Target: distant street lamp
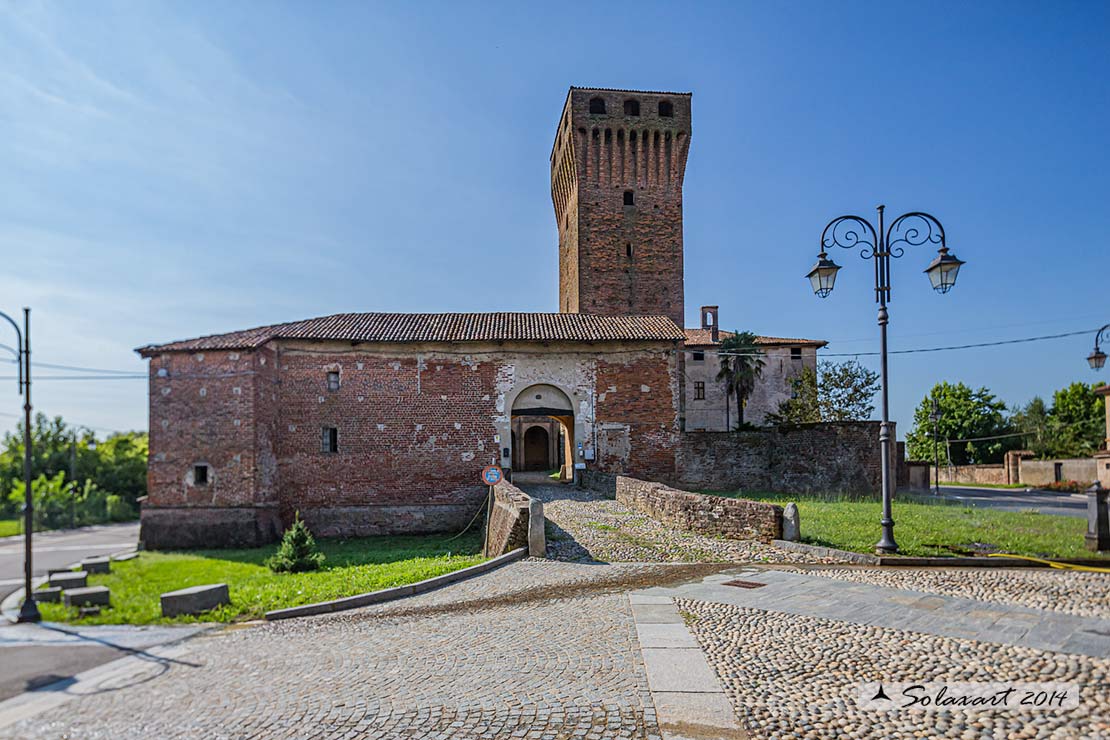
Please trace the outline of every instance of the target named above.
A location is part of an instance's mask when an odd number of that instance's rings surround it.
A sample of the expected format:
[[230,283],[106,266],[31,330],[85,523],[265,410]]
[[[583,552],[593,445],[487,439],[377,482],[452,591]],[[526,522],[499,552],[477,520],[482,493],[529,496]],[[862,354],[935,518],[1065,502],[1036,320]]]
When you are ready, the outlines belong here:
[[24,575],[24,600],[18,616],[18,622],[37,622],[42,619],[32,594],[32,572],[33,502],[32,473],[31,391],[31,377],[29,323],[30,308],[24,308],[24,326],[22,332],[16,322],[6,313],[0,312],[0,316],[12,326],[17,336],[18,388],[24,399],[24,472],[25,493],[24,514],[24,542],[25,552]]
[[1106,353],[1101,351],[1100,346],[1100,341],[1109,328],[1110,330],[1110,323],[1100,328],[1096,334],[1094,350],[1087,358],[1090,366],[1093,370],[1101,370],[1105,365],[1107,357]]
[[934,494],[939,496],[939,421],[942,416],[938,400],[935,396],[932,400],[932,410],[928,417],[933,425],[934,453],[935,482],[934,487]]
[[875,549],[881,554],[897,553],[898,548],[893,535],[889,405],[888,398],[887,347],[888,301],[891,297],[890,260],[904,255],[903,246],[939,245],[937,256],[925,270],[932,286],[938,293],[946,293],[954,286],[960,267],[965,263],[949,253],[943,227],[936,218],[924,212],[909,212],[897,218],[884,230],[884,205],[877,206],[878,231],[863,217],[847,215],[831,220],[822,232],[818,260],[807,276],[811,281],[815,294],[823,298],[832,292],[839,266],[829,259],[826,250],[835,245],[849,250],[859,246],[861,258],[874,260],[876,302],[879,302],[878,319],[880,334],[882,420],[879,439],[881,448],[882,474],[881,478],[883,510],[881,522],[882,535]]

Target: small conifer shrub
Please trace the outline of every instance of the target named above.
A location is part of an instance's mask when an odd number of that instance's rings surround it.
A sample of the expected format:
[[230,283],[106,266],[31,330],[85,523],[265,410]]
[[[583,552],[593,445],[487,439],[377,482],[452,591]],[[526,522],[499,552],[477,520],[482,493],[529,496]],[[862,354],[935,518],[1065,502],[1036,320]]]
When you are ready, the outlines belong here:
[[266,561],[266,565],[275,572],[302,572],[316,570],[320,568],[325,557],[319,550],[311,533],[299,515],[298,511],[290,528],[285,532],[280,546],[276,553]]

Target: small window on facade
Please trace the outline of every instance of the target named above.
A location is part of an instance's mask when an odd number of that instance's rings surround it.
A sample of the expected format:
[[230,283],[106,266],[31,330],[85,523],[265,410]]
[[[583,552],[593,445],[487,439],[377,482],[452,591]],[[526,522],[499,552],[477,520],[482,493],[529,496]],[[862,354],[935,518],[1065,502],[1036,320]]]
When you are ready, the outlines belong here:
[[802,351],[800,347],[792,347],[791,350],[791,358],[794,360],[802,360]]
[[626,100],[624,103],[624,111],[625,115],[634,116],[640,116],[640,103],[636,100]]
[[193,478],[193,483],[197,486],[204,486],[208,484],[209,480],[209,468],[207,464],[194,465]]
[[695,400],[705,400],[705,382],[698,381],[694,383]]
[[624,192],[623,197],[623,202],[625,206],[630,206],[634,205],[634,191],[629,190]]
[[606,107],[604,99],[600,98],[594,98],[590,100],[589,107],[589,112],[592,114],[606,114]]
[[325,453],[338,453],[338,431],[336,427],[323,427],[321,431],[321,451]]
[[633,248],[630,242],[626,244],[626,255],[629,259],[633,257]]
[[661,101],[659,104],[659,117],[673,117],[674,112],[672,103],[668,101]]
[[692,354],[692,362],[703,362],[705,358],[705,354],[704,351],[693,351]]
[[327,374],[327,387],[329,391],[338,391],[340,387],[340,374],[336,371],[329,371]]

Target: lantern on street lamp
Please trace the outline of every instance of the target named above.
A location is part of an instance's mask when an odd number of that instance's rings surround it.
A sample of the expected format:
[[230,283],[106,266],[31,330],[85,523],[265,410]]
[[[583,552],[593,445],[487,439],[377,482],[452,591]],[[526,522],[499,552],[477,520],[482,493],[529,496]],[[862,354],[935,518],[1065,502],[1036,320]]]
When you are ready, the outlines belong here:
[[818,261],[807,275],[811,282],[815,294],[822,298],[826,297],[832,292],[837,272],[841,268],[828,258],[826,252],[821,251],[818,256]]
[[947,293],[954,285],[960,268],[965,262],[950,254],[947,247],[943,247],[938,250],[938,255],[930,264],[925,271],[929,278],[934,290],[940,293]]
[[1110,329],[1110,323],[1100,329],[1096,334],[1094,349],[1087,359],[1090,367],[1094,370],[1101,370],[1105,365],[1107,357],[1106,353],[1100,350],[1100,341],[1107,330]]

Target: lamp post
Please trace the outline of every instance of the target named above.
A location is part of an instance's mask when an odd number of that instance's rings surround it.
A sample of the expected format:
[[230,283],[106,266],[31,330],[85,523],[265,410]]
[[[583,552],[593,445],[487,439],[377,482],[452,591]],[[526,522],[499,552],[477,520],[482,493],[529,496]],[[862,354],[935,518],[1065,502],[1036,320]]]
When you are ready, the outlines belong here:
[[1101,327],[1096,334],[1094,350],[1087,358],[1090,366],[1093,370],[1101,370],[1105,365],[1107,357],[1106,353],[1100,350],[1100,341],[1110,328],[1110,323]]
[[878,317],[880,332],[882,419],[880,428],[882,504],[881,536],[875,550],[882,555],[896,553],[898,548],[893,536],[891,459],[887,357],[887,326],[889,319],[887,303],[891,298],[890,260],[904,255],[904,246],[939,245],[937,255],[925,270],[935,292],[946,293],[954,286],[962,261],[949,253],[943,227],[937,219],[925,212],[909,212],[898,217],[885,229],[883,205],[877,208],[878,229],[865,219],[854,215],[844,215],[829,221],[821,235],[818,261],[807,275],[817,296],[824,298],[832,292],[839,266],[829,259],[826,250],[834,246],[849,249],[860,248],[860,257],[874,262],[875,300],[879,304]]
[[24,547],[25,551],[24,576],[24,598],[18,617],[18,622],[39,622],[41,618],[37,605],[32,596],[32,554],[33,520],[31,403],[31,377],[29,323],[30,308],[23,308],[24,324],[22,332],[15,320],[5,313],[0,312],[0,316],[12,326],[17,336],[18,388],[24,399],[23,407],[24,415],[24,475],[25,491],[24,514]]
[[939,421],[942,415],[938,400],[935,396],[932,400],[932,409],[929,418],[933,425],[934,453],[934,468],[935,472],[934,479],[934,495],[939,495]]

